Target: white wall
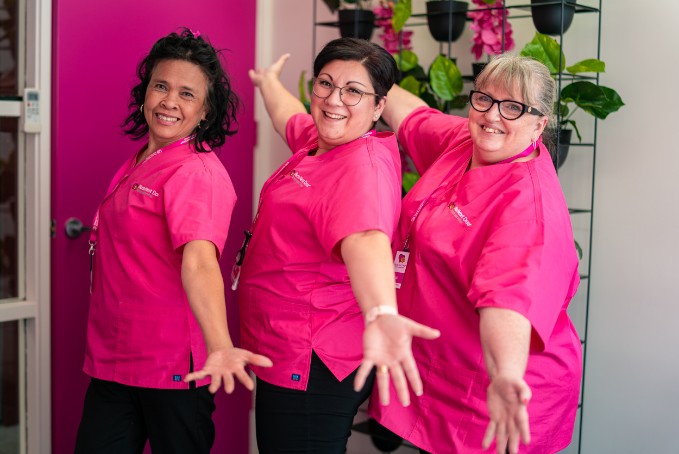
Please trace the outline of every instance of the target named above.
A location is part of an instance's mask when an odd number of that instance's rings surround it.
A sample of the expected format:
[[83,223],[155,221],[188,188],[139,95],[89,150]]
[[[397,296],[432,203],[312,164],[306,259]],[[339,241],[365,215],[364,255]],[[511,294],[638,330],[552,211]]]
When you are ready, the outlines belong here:
[[[675,82],[679,73],[679,53],[674,35],[679,27],[679,3],[674,0],[635,1],[629,0],[603,0],[601,57],[607,64],[607,73],[601,76],[601,83],[616,88],[627,105],[598,125],[592,254],[582,442],[583,454],[626,454],[679,452],[677,429],[679,401],[679,258],[679,141],[673,133],[679,131],[679,97]],[[257,62],[262,66],[284,52],[293,52],[282,79],[295,94],[300,70],[311,70],[312,0],[257,0],[260,8]],[[266,115],[260,110],[254,193],[289,153],[281,140],[272,131]],[[596,15],[578,15],[564,42],[569,63],[595,55]],[[561,173],[569,203],[586,201],[590,183],[586,152],[571,153]],[[530,19],[513,21],[517,48],[521,48],[534,32]],[[462,73],[469,72],[468,29],[455,50]],[[430,46],[426,49],[415,47],[427,67],[438,48]],[[319,44],[339,35],[336,30],[319,28]],[[574,219],[576,234],[586,247],[587,231]],[[427,33],[426,27],[417,27],[414,34],[419,43]],[[586,135],[592,135],[586,117],[579,117]],[[424,0],[414,0],[415,11],[424,11]],[[328,12],[319,1],[319,15],[329,20]],[[597,0],[578,0],[586,5],[597,5]]]
[[677,434],[679,399],[679,278],[679,148],[675,134],[679,129],[676,111],[679,101],[676,86],[679,63],[676,37],[679,15],[679,4],[674,0],[637,1],[627,0],[606,0],[602,8],[603,27],[602,57],[608,64],[602,83],[617,88],[627,105],[600,125],[597,156],[589,337],[588,345],[583,438],[586,453],[679,453]]

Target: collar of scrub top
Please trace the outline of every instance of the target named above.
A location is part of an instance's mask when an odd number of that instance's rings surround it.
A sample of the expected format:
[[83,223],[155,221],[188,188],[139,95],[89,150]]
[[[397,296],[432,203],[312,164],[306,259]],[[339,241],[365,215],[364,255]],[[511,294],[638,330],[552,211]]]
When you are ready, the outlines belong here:
[[[435,192],[441,188],[441,184],[439,184],[424,198],[411,218],[409,226],[403,246],[403,251],[407,252],[408,250],[409,240],[414,223],[424,207],[430,200]],[[543,142],[541,136],[535,143],[531,143],[526,149],[519,153],[503,160],[496,162],[490,165],[502,164],[514,162],[516,160],[529,155]],[[457,169],[451,168],[441,181],[441,183],[445,182]]]
[[[291,172],[307,155],[308,157],[309,150],[305,148],[299,151],[287,160],[265,184],[260,192],[257,211],[253,219],[252,225],[248,231],[251,238],[254,231],[265,195],[270,185],[280,177],[286,171]],[[347,144],[357,140],[376,135],[376,131],[372,129],[359,137],[347,143]]]

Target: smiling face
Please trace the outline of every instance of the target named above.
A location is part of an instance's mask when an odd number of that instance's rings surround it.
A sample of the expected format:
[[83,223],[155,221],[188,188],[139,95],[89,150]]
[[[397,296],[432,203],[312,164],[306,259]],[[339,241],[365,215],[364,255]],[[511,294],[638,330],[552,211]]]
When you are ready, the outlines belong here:
[[144,106],[144,116],[149,127],[149,151],[154,151],[170,143],[190,135],[207,113],[205,100],[208,93],[208,79],[200,67],[192,63],[181,60],[164,60],[157,63],[152,73],[145,97]]
[[[312,93],[311,100],[311,115],[318,130],[319,140],[318,155],[335,147],[354,140],[369,131],[373,124],[380,116],[385,104],[384,97],[376,105],[374,96],[364,95],[359,103],[353,106],[346,106],[340,99],[339,89],[337,88],[326,98],[320,98]],[[362,92],[375,93],[368,71],[359,61],[351,61],[333,60],[322,68],[317,78],[331,83],[336,87],[349,87],[345,90],[354,89]]]
[[[469,109],[469,129],[474,145],[471,168],[492,164],[519,154],[540,137],[548,121],[548,117],[525,114],[514,120],[507,120],[499,114],[498,105],[494,104],[487,112],[479,112],[472,108]],[[510,92],[505,89],[494,86],[479,88],[496,100],[512,100],[527,104],[529,103],[519,95],[520,91]]]

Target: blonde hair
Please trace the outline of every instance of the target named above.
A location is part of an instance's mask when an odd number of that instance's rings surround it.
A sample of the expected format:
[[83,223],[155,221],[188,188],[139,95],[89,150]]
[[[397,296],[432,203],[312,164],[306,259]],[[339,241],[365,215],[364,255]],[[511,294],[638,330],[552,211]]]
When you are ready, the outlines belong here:
[[482,91],[487,87],[495,86],[515,95],[520,95],[524,103],[536,108],[544,115],[548,117],[548,128],[553,127],[555,117],[553,112],[556,95],[556,84],[547,67],[540,62],[531,58],[508,54],[502,54],[492,58],[475,80],[475,88]]

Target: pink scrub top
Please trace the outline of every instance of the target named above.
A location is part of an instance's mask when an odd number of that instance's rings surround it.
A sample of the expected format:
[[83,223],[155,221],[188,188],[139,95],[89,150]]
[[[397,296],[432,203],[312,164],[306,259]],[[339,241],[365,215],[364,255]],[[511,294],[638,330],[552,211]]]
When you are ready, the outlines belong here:
[[422,108],[412,113],[403,123],[399,131],[399,140],[412,157],[422,177],[404,199],[401,218],[394,245],[395,250],[402,250],[414,214],[423,201],[431,194],[412,227],[409,242],[410,255],[402,286],[397,292],[400,313],[417,321],[441,330],[442,336],[433,342],[414,339],[413,350],[424,384],[424,395],[405,408],[397,403],[384,407],[373,401],[370,412],[380,423],[419,447],[435,454],[495,452],[482,450],[481,444],[489,420],[486,402],[486,391],[489,384],[480,339],[478,308],[486,307],[506,308],[519,312],[531,322],[533,331],[525,379],[534,394],[528,408],[532,441],[519,449],[521,453],[555,453],[570,444],[579,397],[581,372],[581,343],[566,309],[579,285],[578,263],[567,206],[547,149],[540,144],[540,155],[533,160],[492,165],[465,171],[471,158],[472,144],[466,119],[442,114],[434,109]]
[[287,139],[290,149],[297,152],[264,184],[259,212],[242,268],[238,297],[241,323],[241,341],[243,348],[268,356],[274,364],[271,368],[251,367],[257,376],[268,383],[287,388],[306,390],[309,376],[312,348],[339,381],[359,367],[362,357],[363,316],[351,288],[346,267],[341,259],[340,242],[350,234],[371,230],[383,231],[391,240],[397,223],[400,209],[400,158],[394,133],[366,135],[316,156],[309,156],[308,152],[317,148],[317,131],[310,115],[300,114],[292,117],[287,124]]
[[[197,152],[186,138],[162,148],[137,166],[135,153],[116,174],[98,211],[98,227],[93,235],[97,242],[94,257],[92,294],[90,304],[84,372],[93,377],[132,386],[168,389],[187,389],[190,385],[181,381],[189,371],[192,357],[195,370],[199,370],[206,360],[206,349],[200,328],[191,310],[181,281],[182,246],[193,240],[207,240],[213,243],[221,255],[236,197],[231,181],[223,165],[213,152]],[[197,382],[198,386],[209,384],[209,378]]]

